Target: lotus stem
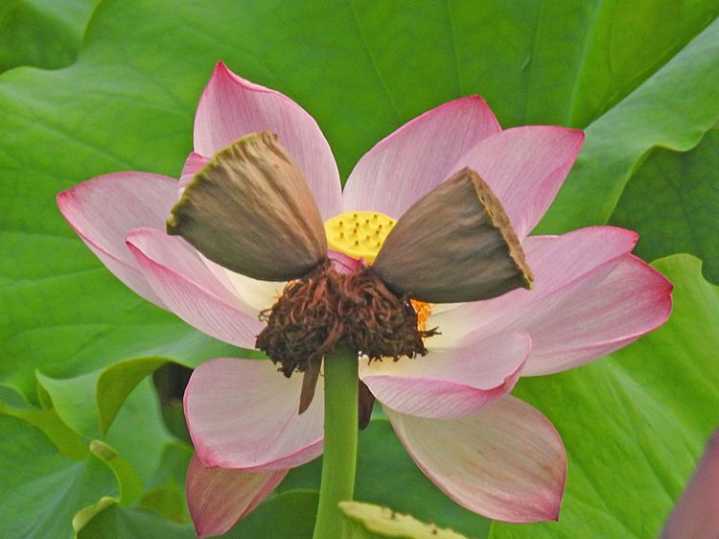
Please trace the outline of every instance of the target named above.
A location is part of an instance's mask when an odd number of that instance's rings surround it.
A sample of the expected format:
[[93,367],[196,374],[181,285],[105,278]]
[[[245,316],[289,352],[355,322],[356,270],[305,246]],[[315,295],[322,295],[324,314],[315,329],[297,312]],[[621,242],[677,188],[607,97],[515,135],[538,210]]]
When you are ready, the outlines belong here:
[[339,507],[339,502],[353,499],[356,470],[358,431],[358,367],[357,352],[342,347],[326,357],[324,363],[324,397],[325,401],[323,466],[318,509],[313,539],[341,539],[345,537],[345,519]]

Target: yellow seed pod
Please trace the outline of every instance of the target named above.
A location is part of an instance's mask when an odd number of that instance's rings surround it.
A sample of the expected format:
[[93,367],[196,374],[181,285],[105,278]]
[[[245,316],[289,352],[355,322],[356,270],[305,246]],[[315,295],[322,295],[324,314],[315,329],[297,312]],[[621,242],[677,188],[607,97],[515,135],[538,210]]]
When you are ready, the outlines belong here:
[[[344,212],[328,220],[324,224],[329,249],[345,254],[351,257],[364,260],[367,264],[371,264],[376,257],[384,241],[395,224],[395,220],[380,212],[360,211]],[[348,235],[344,232],[348,230],[352,230]]]

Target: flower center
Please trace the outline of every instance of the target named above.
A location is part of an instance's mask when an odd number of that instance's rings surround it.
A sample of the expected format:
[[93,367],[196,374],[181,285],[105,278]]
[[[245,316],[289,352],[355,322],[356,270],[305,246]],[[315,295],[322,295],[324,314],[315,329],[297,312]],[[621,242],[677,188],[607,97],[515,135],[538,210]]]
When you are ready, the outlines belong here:
[[260,313],[260,319],[267,324],[256,339],[256,348],[265,352],[281,369],[287,377],[295,370],[305,372],[310,364],[331,352],[337,343],[342,342],[371,359],[413,357],[427,354],[423,339],[437,334],[436,328],[422,331],[415,307],[410,299],[393,294],[379,278],[365,267],[352,274],[338,273],[328,261],[301,279],[289,282],[279,299],[272,307]]
[[[432,310],[431,304],[396,295],[369,268],[361,266],[352,272],[338,272],[328,260],[301,279],[289,282],[274,305],[260,313],[260,320],[267,324],[256,339],[256,348],[265,352],[288,378],[295,370],[305,373],[300,408],[301,414],[311,402],[320,362],[341,342],[371,360],[389,358],[414,357],[428,353],[423,340],[439,333],[436,328],[427,329],[427,322]],[[328,220],[324,224],[328,247],[369,265],[373,263],[396,221],[380,212],[355,211],[343,213]],[[362,425],[366,425],[371,408],[371,403],[364,402]]]
[[[331,218],[324,223],[325,231],[328,243],[330,249],[347,255],[353,258],[364,260],[369,266],[373,263],[389,233],[396,223],[394,219],[380,212],[371,211],[352,211],[342,213]],[[432,311],[432,304],[413,299],[409,300],[417,314],[417,330],[424,332],[427,328],[427,323]]]
[[332,250],[340,252],[356,259],[362,259],[369,265],[374,261],[381,247],[396,221],[390,217],[380,212],[358,211],[352,211],[340,214],[326,221],[324,225],[329,247]]

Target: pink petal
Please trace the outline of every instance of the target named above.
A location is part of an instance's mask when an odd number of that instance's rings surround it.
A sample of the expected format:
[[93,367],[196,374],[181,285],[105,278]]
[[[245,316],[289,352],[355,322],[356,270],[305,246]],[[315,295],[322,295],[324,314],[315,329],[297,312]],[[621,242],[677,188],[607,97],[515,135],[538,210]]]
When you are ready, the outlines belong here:
[[162,303],[141,274],[134,258],[125,245],[125,237],[131,229],[144,226],[164,229],[166,217],[177,198],[177,182],[168,177],[142,172],[122,172],[95,177],[57,194],[57,204],[64,217],[83,241],[118,278],[135,292],[162,307]]
[[285,469],[303,464],[319,456],[322,451],[323,429],[323,389],[320,383],[311,405],[302,415],[298,415],[298,410],[302,376],[296,374],[286,379],[269,360],[229,359],[217,359],[201,364],[193,373],[185,393],[184,406],[188,428],[199,459],[207,466],[219,466],[227,468],[238,468],[250,471]]
[[686,539],[695,538],[699,539],[719,537],[719,431],[716,431],[707,445],[705,453],[687,487],[669,518],[662,535],[662,539]]
[[439,326],[441,334],[433,339],[433,346],[448,346],[471,331],[484,328],[489,335],[509,316],[524,316],[523,303],[538,299],[559,289],[599,266],[631,252],[638,240],[638,233],[612,226],[596,226],[576,230],[560,236],[538,236],[527,238],[523,243],[528,265],[536,276],[530,291],[513,291],[490,301],[445,305],[437,305],[432,308],[432,316],[429,326]]
[[517,324],[530,332],[536,345],[532,352],[523,373],[527,375],[542,375],[570,369],[617,350],[665,323],[671,312],[671,298],[672,284],[657,271],[640,259],[632,255],[626,255],[616,261],[605,264],[550,296],[545,297],[543,305],[533,307],[533,313]]
[[211,261],[200,255],[203,261],[221,283],[237,297],[244,306],[246,311],[254,317],[260,312],[272,306],[281,295],[283,290],[287,283],[281,282],[258,280],[229,270]]
[[194,249],[179,237],[169,236],[158,230],[144,228],[134,230],[127,236],[127,243],[145,277],[155,292],[172,312],[204,333],[229,343],[246,348],[253,348],[256,338],[263,326],[252,309],[240,303],[238,299],[216,279]]
[[427,339],[429,353],[426,357],[403,358],[398,361],[386,360],[360,363],[360,377],[379,401],[399,413],[431,418],[454,418],[475,414],[486,404],[508,393],[516,382],[531,348],[531,339],[525,334],[509,334],[479,341],[471,335],[452,348],[436,349],[432,347],[432,338]]
[[401,414],[388,408],[384,408],[396,433],[417,465],[430,480],[451,499],[470,510],[496,520],[523,523],[558,519],[566,474],[566,454],[560,437],[551,423],[538,411],[529,405],[511,396],[506,396],[483,408],[477,415],[451,420],[436,420]]
[[343,194],[345,210],[375,210],[397,219],[416,201],[458,170],[454,165],[463,155],[480,141],[500,131],[500,126],[486,102],[480,96],[468,96],[451,101],[428,111],[407,123],[379,142],[362,157],[350,175]]
[[205,166],[209,160],[208,158],[194,152],[191,152],[188,156],[182,170],[180,179],[177,186],[180,188],[184,188],[197,172]]
[[195,153],[205,156],[211,156],[243,135],[253,132],[269,130],[277,134],[281,143],[303,172],[314,196],[324,221],[341,211],[341,190],[338,170],[330,147],[315,120],[295,102],[281,93],[250,82],[236,75],[221,61],[216,66],[211,78],[201,97],[195,117],[194,138]]
[[439,339],[455,339],[472,330],[489,335],[506,332],[528,332],[532,339],[532,351],[522,374],[534,375],[556,372],[575,367],[619,348],[664,323],[671,309],[671,284],[658,272],[629,253],[637,240],[636,233],[613,227],[590,227],[556,237],[544,236],[528,238],[524,244],[529,265],[536,275],[533,290],[516,290],[490,301],[467,304],[432,318],[431,323],[438,325],[443,334]]
[[532,230],[551,204],[575,161],[585,137],[581,130],[550,126],[525,126],[506,130],[484,140],[462,156],[451,170],[455,171],[467,166],[475,170],[488,184],[501,201],[520,240]]
[[188,467],[186,485],[188,506],[198,537],[224,534],[238,521],[253,511],[260,502],[267,497],[286,475],[287,470],[256,472],[218,468],[205,468],[197,457],[193,456]]

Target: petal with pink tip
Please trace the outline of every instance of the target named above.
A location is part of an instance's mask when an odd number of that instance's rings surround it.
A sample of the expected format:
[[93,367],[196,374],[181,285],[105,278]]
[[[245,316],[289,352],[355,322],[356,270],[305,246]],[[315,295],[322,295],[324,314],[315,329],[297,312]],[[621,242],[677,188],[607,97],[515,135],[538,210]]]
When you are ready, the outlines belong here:
[[260,502],[267,497],[286,475],[287,470],[256,472],[218,468],[208,468],[202,465],[197,456],[192,456],[187,472],[186,489],[188,506],[198,537],[204,537],[224,534],[238,521],[253,511]]
[[224,63],[218,62],[211,78],[203,93],[195,116],[194,133],[194,151],[203,156],[211,156],[242,136],[252,132],[271,131],[277,134],[280,142],[303,173],[312,192],[323,219],[328,219],[341,211],[341,190],[338,170],[330,147],[315,120],[307,112],[291,99],[281,93],[250,82],[233,73]]
[[322,451],[323,429],[323,390],[321,383],[309,408],[303,414],[297,415],[303,376],[295,375],[286,379],[269,360],[229,359],[217,359],[201,364],[193,373],[185,392],[184,407],[189,431],[199,459],[207,466],[218,466],[252,471],[285,469],[303,464],[319,456]]
[[182,238],[170,236],[159,230],[142,228],[134,230],[127,236],[127,243],[146,279],[168,308],[185,321],[207,334],[229,343],[246,348],[253,348],[256,337],[263,327],[255,311],[244,305],[226,288],[218,281],[196,252]]
[[369,363],[365,360],[360,363],[360,376],[377,400],[399,413],[431,418],[454,418],[476,414],[485,405],[511,391],[530,352],[531,340],[527,334],[506,334],[479,341],[471,335],[452,348],[436,349],[432,347],[432,338],[427,339],[429,355],[412,359],[404,357],[397,361],[388,359]]
[[662,535],[662,539],[716,538],[719,534],[719,431],[716,431],[708,443],[704,454],[693,476],[690,480],[686,489],[669,518]]
[[618,260],[601,266],[581,279],[544,298],[544,302],[519,324],[532,334],[535,346],[525,368],[523,375],[543,375],[570,369],[617,350],[665,323],[670,314],[672,285],[664,276],[640,259],[632,255],[625,255]]
[[453,100],[428,111],[407,123],[379,142],[362,157],[351,173],[344,190],[343,199],[345,210],[368,210],[379,211],[397,219],[413,204],[459,169],[453,166],[463,155],[483,139],[501,131],[500,126],[486,102],[480,96],[470,96]]
[[439,326],[441,334],[433,338],[433,346],[449,346],[472,331],[483,330],[485,334],[490,335],[507,325],[510,317],[518,318],[526,314],[524,304],[554,292],[601,265],[631,252],[639,238],[635,232],[612,226],[596,226],[576,230],[560,236],[538,236],[527,238],[523,243],[527,263],[535,276],[531,290],[520,293],[512,292],[488,301],[434,306],[428,323],[431,327]]
[[566,455],[560,436],[549,420],[533,407],[511,396],[506,396],[484,407],[477,415],[451,420],[436,420],[401,414],[388,408],[384,408],[396,433],[417,465],[430,480],[451,499],[468,509],[493,519],[519,523],[557,520],[564,487],[566,472]]
[[177,198],[177,182],[168,177],[142,172],[121,172],[96,177],[57,194],[57,204],[64,217],[83,241],[119,279],[137,293],[156,304],[163,304],[143,277],[134,258],[125,245],[125,237],[132,228],[147,227],[164,229],[166,217]]
[[188,156],[184,164],[178,184],[178,188],[184,188],[197,172],[205,166],[209,160],[208,158],[194,152],[191,152]]
[[606,354],[623,346],[664,323],[671,310],[671,284],[658,272],[629,253],[637,240],[636,233],[613,227],[588,227],[558,237],[542,236],[529,238],[524,242],[528,263],[535,275],[534,287],[531,291],[517,290],[496,299],[480,303],[467,304],[434,317],[431,322],[442,328],[443,334],[440,339],[452,339],[472,330],[489,335],[506,332],[526,331],[532,336],[532,350],[522,375],[536,375],[557,372],[575,367]]
[[505,130],[484,140],[472,149],[462,155],[452,169],[452,173],[466,166],[476,171],[488,184],[496,196],[500,199],[518,237],[522,239],[534,228],[551,204],[575,161],[584,140],[584,134],[581,130],[550,126],[525,126]]

